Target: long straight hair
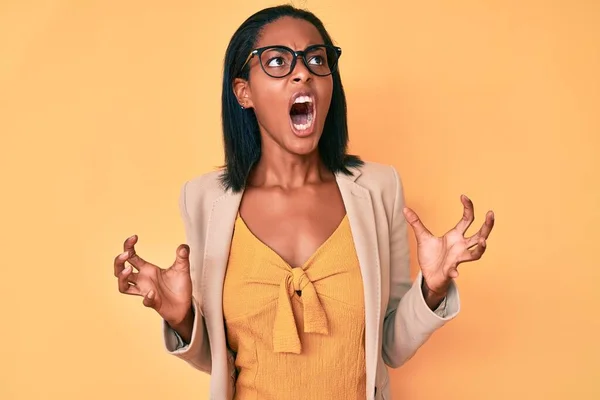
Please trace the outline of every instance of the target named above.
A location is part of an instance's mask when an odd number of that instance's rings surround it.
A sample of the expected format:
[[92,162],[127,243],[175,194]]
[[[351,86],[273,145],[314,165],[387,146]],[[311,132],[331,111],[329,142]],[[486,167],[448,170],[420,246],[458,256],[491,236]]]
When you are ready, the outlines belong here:
[[[225,163],[221,181],[226,188],[238,192],[244,188],[250,171],[261,156],[261,141],[259,127],[254,111],[250,109],[242,109],[233,91],[233,82],[235,78],[249,79],[249,66],[242,67],[248,56],[254,48],[262,30],[266,25],[280,18],[288,16],[308,21],[318,30],[326,45],[334,45],[332,40],[321,21],[312,13],[287,4],[263,9],[251,16],[236,30],[230,41],[225,54],[222,92],[222,122],[225,157]],[[332,75],[333,83],[332,97],[323,132],[318,145],[319,154],[325,166],[333,173],[339,172],[350,175],[349,168],[362,165],[363,161],[357,156],[347,154],[348,138],[346,99],[338,68]]]

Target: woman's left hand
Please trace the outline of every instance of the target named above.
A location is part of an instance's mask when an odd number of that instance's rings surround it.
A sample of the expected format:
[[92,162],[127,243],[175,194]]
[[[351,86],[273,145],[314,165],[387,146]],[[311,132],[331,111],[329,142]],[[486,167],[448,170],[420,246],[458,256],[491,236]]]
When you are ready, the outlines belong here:
[[492,211],[488,211],[483,225],[478,232],[469,237],[464,237],[465,233],[474,220],[474,211],[473,202],[462,194],[461,201],[464,207],[463,217],[454,228],[441,237],[436,237],[425,227],[416,213],[409,208],[404,208],[404,214],[408,223],[412,226],[417,242],[418,260],[427,289],[434,297],[441,298],[445,297],[451,281],[458,276],[458,265],[462,263],[480,259],[486,249],[486,241],[494,225],[494,215]]

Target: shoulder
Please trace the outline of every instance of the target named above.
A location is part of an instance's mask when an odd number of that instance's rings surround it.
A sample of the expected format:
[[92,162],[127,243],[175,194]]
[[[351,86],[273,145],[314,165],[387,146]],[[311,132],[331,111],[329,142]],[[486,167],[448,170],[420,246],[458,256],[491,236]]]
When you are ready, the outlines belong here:
[[402,192],[402,186],[400,176],[395,167],[391,165],[375,162],[365,161],[363,165],[356,168],[359,172],[359,175],[356,180],[356,183],[370,190],[372,194],[380,194],[384,197],[395,197]]
[[186,182],[187,190],[193,192],[199,191],[211,193],[217,196],[219,196],[226,192],[221,182],[221,175],[223,171],[219,169],[220,170],[215,170],[196,176],[192,178]]
[[[349,169],[356,178],[348,177],[367,189],[374,195],[380,196],[385,199],[391,198],[393,199],[402,194],[402,185],[399,173],[392,165],[369,161],[364,161],[363,165],[351,168]],[[185,182],[181,190],[181,197],[184,203],[195,203],[202,202],[211,203],[226,193],[226,191],[221,181],[221,176],[223,171],[219,169],[196,176]]]
[[404,194],[402,182],[399,174],[394,166],[375,162],[365,162],[362,166],[354,168],[354,173],[356,177],[355,183],[368,190],[375,209],[383,210],[390,224],[394,216],[404,205]]
[[226,192],[220,178],[221,178],[222,170],[215,170],[194,177],[185,182],[184,183],[181,189],[181,199],[182,205],[205,203],[210,204],[216,199],[222,196]]
[[369,161],[364,161],[363,165],[356,168],[360,171],[360,175],[357,180],[357,181],[361,180],[378,181],[389,179],[390,177],[393,178],[397,173],[395,169],[392,165],[377,162]]

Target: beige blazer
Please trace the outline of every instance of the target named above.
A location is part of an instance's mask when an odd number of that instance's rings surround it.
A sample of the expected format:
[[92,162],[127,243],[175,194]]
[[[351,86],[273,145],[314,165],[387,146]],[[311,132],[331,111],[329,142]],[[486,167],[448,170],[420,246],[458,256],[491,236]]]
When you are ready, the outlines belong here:
[[[367,399],[390,399],[389,378],[386,366],[398,367],[409,360],[434,331],[456,316],[460,307],[456,286],[452,284],[447,297],[439,308],[433,313],[426,304],[421,291],[422,276],[420,272],[413,284],[410,279],[407,225],[403,213],[404,199],[401,181],[395,169],[390,166],[367,162],[364,166],[352,169],[353,176],[337,174],[336,178],[349,220],[363,279],[365,306],[365,343]],[[211,374],[210,398],[232,400],[234,395],[236,374],[234,363],[235,355],[227,346],[222,305],[223,285],[235,220],[243,193],[234,193],[224,190],[219,181],[219,172],[214,171],[190,180],[183,185],[180,197],[180,208],[190,252],[190,270],[193,286],[193,305],[195,317],[191,342],[184,346],[175,332],[163,321],[164,341],[168,352],[182,359],[201,371]]]

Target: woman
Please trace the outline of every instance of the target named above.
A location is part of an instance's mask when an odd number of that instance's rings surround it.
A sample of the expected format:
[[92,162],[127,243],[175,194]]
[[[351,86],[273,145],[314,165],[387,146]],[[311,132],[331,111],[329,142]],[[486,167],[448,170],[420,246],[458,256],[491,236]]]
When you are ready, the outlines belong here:
[[[334,46],[321,21],[311,13],[286,5],[262,10],[243,23],[230,40],[225,59],[222,104],[226,164],[222,172],[212,172],[186,182],[179,199],[188,245],[179,245],[174,265],[164,270],[141,259],[135,250],[137,235],[126,239],[123,253],[115,258],[115,273],[121,293],[143,296],[143,304],[156,310],[163,319],[166,349],[200,370],[211,374],[211,399],[390,399],[387,366],[398,367],[408,360],[436,329],[457,315],[460,305],[454,281],[459,263],[480,259],[494,222],[490,211],[480,231],[467,239],[463,235],[473,220],[473,203],[463,195],[464,214],[458,225],[441,238],[431,235],[413,211],[405,207],[401,183],[394,167],[360,161],[358,157],[345,154],[348,140],[345,97],[337,67],[342,50]],[[417,236],[420,273],[413,284],[410,280],[406,220]]]

